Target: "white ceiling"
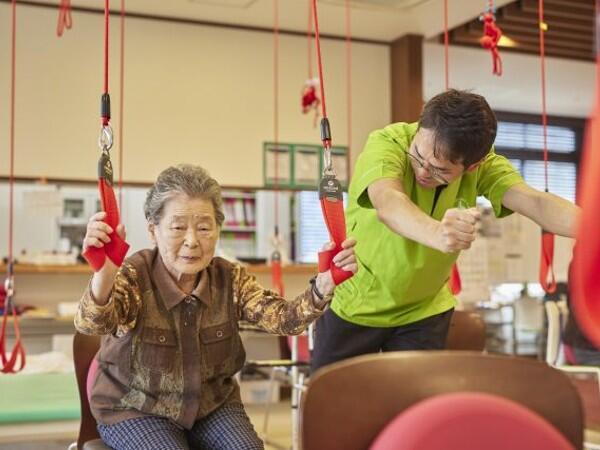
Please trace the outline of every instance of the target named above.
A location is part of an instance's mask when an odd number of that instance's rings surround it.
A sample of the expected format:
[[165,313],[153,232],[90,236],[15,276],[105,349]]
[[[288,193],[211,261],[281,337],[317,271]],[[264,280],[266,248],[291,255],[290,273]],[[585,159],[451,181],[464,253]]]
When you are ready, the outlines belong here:
[[[398,37],[408,33],[422,34],[427,38],[443,32],[443,0],[351,0],[352,20],[352,35],[359,38],[387,41],[392,41]],[[260,27],[273,27],[274,0],[125,0],[126,11],[134,13]],[[318,0],[318,8],[321,33],[345,36],[345,0]],[[279,0],[280,29],[305,32],[307,27],[308,8],[309,0]],[[488,2],[481,0],[449,0],[449,28],[477,18]],[[103,0],[72,0],[72,6],[99,9],[103,8]],[[120,1],[112,0],[111,9],[117,11],[120,7]],[[494,4],[498,7],[515,0],[496,0]],[[58,5],[59,0],[37,0],[37,2]]]

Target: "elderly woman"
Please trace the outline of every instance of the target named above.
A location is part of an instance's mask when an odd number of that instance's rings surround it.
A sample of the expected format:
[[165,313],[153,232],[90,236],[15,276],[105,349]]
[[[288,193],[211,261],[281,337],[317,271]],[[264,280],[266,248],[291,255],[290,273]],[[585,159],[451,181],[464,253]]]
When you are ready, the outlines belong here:
[[[102,269],[94,274],[88,289],[83,293],[75,321],[76,328],[82,333],[104,335],[98,357],[99,367],[89,401],[102,439],[114,449],[262,449],[263,445],[256,433],[241,403],[238,385],[233,377],[244,365],[245,355],[238,328],[238,320],[246,320],[273,334],[299,334],[322,313],[332,296],[334,285],[330,272],[319,273],[299,296],[289,302],[263,287],[239,265],[214,256],[216,245],[224,218],[220,188],[204,169],[187,164],[164,170],[148,193],[144,207],[149,233],[155,249],[140,251],[127,258],[120,268],[107,261]],[[97,213],[89,221],[83,247],[103,247],[110,239],[111,228],[102,221],[105,213]],[[357,269],[352,240],[347,240],[334,260],[337,266],[354,273]],[[120,224],[116,231],[123,238],[126,232]]]

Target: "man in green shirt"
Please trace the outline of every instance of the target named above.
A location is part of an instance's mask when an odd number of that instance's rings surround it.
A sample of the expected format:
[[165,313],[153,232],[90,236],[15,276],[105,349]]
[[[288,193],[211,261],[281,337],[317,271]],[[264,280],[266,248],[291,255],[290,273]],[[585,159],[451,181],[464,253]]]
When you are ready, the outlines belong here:
[[496,216],[503,217],[515,211],[532,219],[544,229],[559,235],[573,237],[579,208],[558,196],[536,190],[527,185],[506,158],[495,154],[492,146],[496,136],[497,120],[484,97],[469,92],[450,90],[431,99],[425,106],[418,123],[396,123],[371,133],[364,149],[358,158],[349,189],[349,202],[346,214],[348,233],[357,240],[356,251],[359,269],[353,277],[336,288],[331,307],[318,321],[312,364],[314,370],[329,363],[362,354],[384,351],[444,349],[449,324],[456,301],[447,285],[451,269],[462,249],[469,249],[476,236],[476,223],[480,215],[475,208],[477,196],[485,196],[491,203]]

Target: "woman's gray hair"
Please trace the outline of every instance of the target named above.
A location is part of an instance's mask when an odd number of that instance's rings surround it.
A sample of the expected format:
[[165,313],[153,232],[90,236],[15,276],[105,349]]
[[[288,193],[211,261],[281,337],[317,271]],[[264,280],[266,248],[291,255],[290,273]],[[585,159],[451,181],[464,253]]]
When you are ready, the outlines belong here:
[[147,194],[144,206],[144,211],[146,219],[151,223],[158,224],[163,214],[165,205],[167,201],[177,194],[184,194],[192,198],[202,198],[211,201],[213,205],[217,224],[221,226],[224,221],[224,217],[220,184],[216,180],[212,178],[206,170],[199,166],[185,164],[181,164],[174,167],[170,167],[161,172],[156,181]]

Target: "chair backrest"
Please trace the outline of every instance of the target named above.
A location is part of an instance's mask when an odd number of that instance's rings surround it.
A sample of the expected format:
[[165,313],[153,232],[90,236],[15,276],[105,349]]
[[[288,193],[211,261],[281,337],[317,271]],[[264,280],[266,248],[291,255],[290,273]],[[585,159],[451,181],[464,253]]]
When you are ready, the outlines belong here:
[[565,375],[542,362],[521,358],[460,351],[426,351],[422,352],[398,352],[367,355],[332,364],[315,374],[310,383],[303,402],[302,441],[304,450],[328,449],[361,450],[368,448],[380,431],[400,412],[425,398],[445,393],[471,391],[496,395],[518,402],[543,417],[555,427],[577,448],[581,448],[583,440],[583,416],[581,403],[576,390]]
[[92,361],[100,348],[100,336],[89,336],[76,332],[73,341],[73,354],[75,370],[80,400],[81,412],[80,427],[77,442],[77,448],[82,449],[85,442],[100,438],[96,426],[96,422],[91,413],[88,397],[87,388],[87,382],[88,372]]
[[465,392],[444,394],[428,398],[410,407],[398,415],[377,437],[370,450],[412,450],[416,449],[439,450],[529,450],[533,449],[556,450],[574,450],[572,444],[557,430],[549,423],[537,414],[518,403],[495,395]]
[[544,303],[548,325],[547,333],[546,354],[546,362],[551,365],[563,365],[565,362],[562,341],[562,332],[568,317],[568,309],[564,300],[562,301],[548,301]]
[[450,324],[445,348],[448,350],[461,350],[484,351],[486,342],[486,328],[482,317],[478,313],[463,311],[454,311]]

